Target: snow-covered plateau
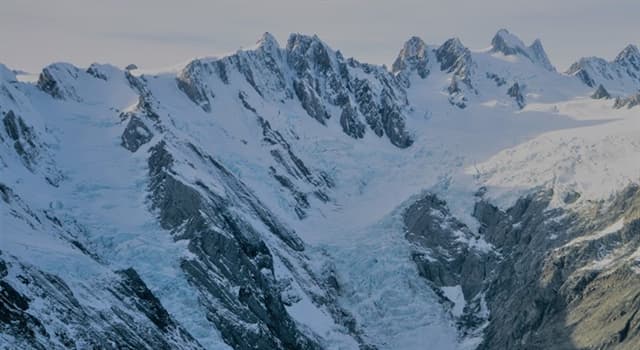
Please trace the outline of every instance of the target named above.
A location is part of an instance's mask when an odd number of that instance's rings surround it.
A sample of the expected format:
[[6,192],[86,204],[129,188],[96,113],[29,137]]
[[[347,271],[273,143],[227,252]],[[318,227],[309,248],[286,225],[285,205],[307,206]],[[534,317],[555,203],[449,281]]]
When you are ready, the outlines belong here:
[[612,61],[593,57],[580,59],[566,72],[559,72],[549,60],[539,39],[528,45],[503,28],[482,51],[469,49],[456,37],[434,46],[414,36],[405,43],[390,68],[348,59],[316,37],[292,33],[283,47],[267,32],[252,47],[224,56],[195,59],[184,65],[152,71],[101,64],[80,68],[64,62],[46,66],[36,78],[0,64],[0,349],[639,349],[640,344],[640,50],[630,44]]

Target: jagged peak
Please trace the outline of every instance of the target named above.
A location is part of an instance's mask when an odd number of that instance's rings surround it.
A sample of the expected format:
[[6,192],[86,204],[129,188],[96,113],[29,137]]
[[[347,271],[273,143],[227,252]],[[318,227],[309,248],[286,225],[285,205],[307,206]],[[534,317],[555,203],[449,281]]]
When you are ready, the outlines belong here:
[[520,55],[524,56],[534,63],[539,65],[548,70],[555,71],[555,70],[548,57],[540,39],[535,39],[530,46],[526,46],[522,40],[516,35],[505,29],[500,29],[493,38],[491,42],[492,47],[490,52],[499,52],[505,55]]
[[454,54],[458,56],[470,53],[470,51],[462,42],[458,37],[454,37],[445,41],[436,51],[443,52],[448,52]]
[[459,38],[455,37],[447,40],[436,50],[436,56],[441,65],[441,70],[449,72],[455,69],[458,69],[460,65],[466,65],[471,60],[469,48],[465,47]]
[[523,49],[527,47],[519,37],[505,29],[500,29],[493,38],[491,42],[493,51],[502,52],[506,55],[515,54],[510,51],[518,48]]
[[266,31],[256,43],[257,47],[262,49],[268,52],[273,52],[279,49],[281,47],[280,46],[277,40],[271,33],[267,32]]
[[337,53],[333,50],[316,35],[311,36],[297,33],[292,33],[288,40],[286,49],[289,62],[299,74],[309,68],[310,64],[318,69],[325,72],[333,69],[334,61],[338,59]]
[[425,51],[427,47],[426,43],[418,36],[413,36],[408,40],[407,40],[401,50],[401,54],[406,57],[416,57],[424,56]]
[[291,33],[288,39],[286,49],[289,51],[296,51],[297,49],[301,49],[305,51],[313,44],[317,44],[321,45],[326,48],[329,47],[314,33],[312,36],[304,34],[298,33]]
[[617,55],[614,61],[620,63],[631,59],[640,61],[640,51],[636,45],[630,44],[629,44]]
[[425,65],[427,60],[427,49],[428,47],[422,39],[416,36],[413,36],[405,42],[396,59],[392,65],[392,72],[397,73],[406,69],[412,69],[419,68],[419,74],[424,78],[427,74]]
[[467,49],[462,42],[458,37],[454,37],[447,40],[443,43],[441,47],[448,47],[457,50],[467,50]]
[[546,69],[551,71],[555,71],[555,68],[550,61],[540,39],[535,39],[533,43],[529,47],[530,52],[533,57],[531,57],[534,61],[542,65]]

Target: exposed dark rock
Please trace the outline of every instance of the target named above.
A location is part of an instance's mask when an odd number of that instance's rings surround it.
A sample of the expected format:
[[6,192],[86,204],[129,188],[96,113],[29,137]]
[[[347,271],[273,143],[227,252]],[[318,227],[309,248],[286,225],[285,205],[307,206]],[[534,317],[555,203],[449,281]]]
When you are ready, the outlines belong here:
[[[273,274],[273,259],[269,250],[253,227],[231,211],[232,203],[208,190],[206,198],[198,191],[174,178],[171,172],[173,158],[162,142],[152,148],[149,162],[151,199],[154,207],[159,210],[160,220],[164,227],[174,232],[176,239],[189,239],[189,250],[199,258],[182,261],[182,266],[192,284],[200,291],[203,303],[210,312],[209,317],[220,331],[225,341],[237,349],[317,349],[319,345],[299,330],[284,308]],[[272,231],[295,249],[302,249],[301,242],[283,230],[257,200],[251,196],[231,174],[220,168],[222,178],[245,200],[253,202],[247,204],[256,211],[257,215]],[[230,286],[237,286],[239,291],[236,295]],[[242,328],[241,324],[252,324],[256,326]]]
[[583,67],[585,64],[583,59],[582,61],[574,63],[568,68],[567,74],[576,76],[585,84],[590,87],[594,88],[597,85],[594,79]]
[[142,120],[135,115],[131,115],[128,123],[121,137],[121,145],[128,150],[132,152],[136,152],[141,146],[149,142],[153,137],[153,132],[146,126]]
[[176,324],[157,298],[147,287],[138,274],[134,269],[131,268],[115,272],[123,278],[120,284],[115,287],[119,293],[115,296],[122,295],[129,296],[137,309],[147,316],[160,330],[167,332],[172,328],[176,328]]
[[356,139],[364,137],[365,131],[365,125],[359,120],[358,115],[356,111],[350,104],[347,104],[343,107],[340,118],[340,123],[343,130],[346,134]]
[[632,69],[631,73],[635,72],[640,71],[640,49],[636,46],[632,44],[628,44],[616,57],[614,62],[625,65]]
[[619,109],[625,107],[628,109],[630,109],[639,105],[640,105],[640,93],[626,97],[617,97],[615,100],[614,104],[614,108]]
[[474,64],[471,57],[471,53],[469,49],[463,46],[459,39],[455,38],[448,40],[436,50],[436,56],[439,63],[440,61],[440,69],[448,73],[452,73],[451,83],[448,88],[450,104],[462,109],[466,107],[467,98],[465,95],[467,92],[477,94],[477,92],[471,82],[471,76]]
[[[484,340],[479,349],[635,349],[640,338],[640,321],[637,316],[640,306],[638,266],[633,255],[640,246],[640,193],[637,186],[631,186],[618,194],[611,204],[594,203],[593,207],[576,212],[549,207],[553,192],[544,191],[521,198],[505,212],[479,197],[473,214],[481,224],[479,232],[474,234],[448,212],[445,202],[430,194],[412,204],[405,212],[406,238],[415,246],[412,255],[421,275],[431,282],[437,292],[440,286],[461,285],[467,304],[458,323],[464,333],[484,328]],[[470,243],[476,235],[489,241],[496,250],[474,251]],[[624,228],[596,235],[624,216]],[[490,312],[490,320],[479,317],[482,304],[478,299],[485,300]],[[565,196],[564,202],[573,203],[580,194],[570,193]]]
[[39,89],[57,99],[63,99],[70,98],[76,100],[80,100],[76,93],[74,86],[67,82],[77,79],[80,74],[86,74],[70,64],[58,63],[47,66],[43,69],[36,84]]
[[400,148],[407,148],[413,144],[413,140],[406,130],[405,121],[398,106],[393,101],[391,96],[385,93],[382,96],[380,104],[380,113],[382,120],[382,125],[392,144]]
[[487,73],[487,78],[490,79],[494,81],[498,87],[502,86],[506,84],[506,80],[496,74],[492,73]]
[[211,69],[208,63],[199,60],[195,60],[189,63],[176,79],[178,88],[185,93],[185,95],[206,112],[211,112],[211,105],[210,98],[214,97],[207,85],[201,79],[206,75],[211,73]]
[[523,94],[523,88],[516,82],[507,90],[507,94],[511,97],[514,98],[519,108],[522,109],[525,107],[526,103],[525,98]]
[[[186,348],[201,349],[200,345],[183,329],[172,320],[159,302],[132,270],[124,273],[125,279],[111,291],[118,302],[96,299],[97,303],[109,302],[110,308],[99,310],[79,301],[62,278],[41,271],[33,267],[20,265],[14,261],[11,267],[0,258],[0,265],[4,267],[0,282],[0,332],[13,337],[15,348],[36,349],[66,348],[125,349],[163,349]],[[20,271],[17,280],[5,280],[8,268]],[[90,291],[84,298],[99,298],[101,291]],[[36,311],[31,307],[35,303],[45,308],[46,312]],[[28,295],[21,293],[18,289],[27,291]]]
[[41,90],[47,93],[56,98],[62,99],[64,97],[61,91],[58,83],[52,75],[49,70],[45,68],[41,73],[38,80],[37,85]]
[[[632,349],[640,338],[636,329],[632,336],[626,324],[635,323],[634,314],[640,305],[633,304],[638,300],[636,292],[640,279],[624,262],[606,267],[592,267],[607,256],[619,254],[622,243],[632,253],[640,244],[640,227],[637,223],[640,201],[637,190],[632,187],[620,193],[611,206],[580,213],[572,213],[561,210],[548,210],[549,193],[521,199],[505,213],[482,202],[476,207],[476,216],[483,224],[483,232],[503,253],[506,259],[498,267],[487,293],[487,299],[492,317],[481,349],[509,349],[516,348],[539,349],[553,348],[580,349]],[[620,231],[576,241],[575,237],[588,236],[616,221],[621,214],[631,221]],[[600,269],[609,269],[608,273],[600,273]],[[615,291],[609,290],[612,285],[616,286]],[[622,317],[627,313],[631,317]]]
[[566,204],[572,204],[576,202],[581,196],[581,194],[575,191],[569,191],[564,195],[563,202]]
[[[36,337],[36,333],[47,336],[46,331],[40,321],[28,313],[30,299],[21,294],[12,286],[4,280],[0,280],[0,331],[13,336],[26,343],[29,343],[37,349],[45,349],[37,343]],[[1,276],[3,279],[7,273],[7,267],[4,261],[0,260],[3,272]]]
[[305,83],[298,80],[293,82],[294,91],[300,102],[302,106],[309,116],[315,119],[322,124],[325,125],[327,120],[331,117],[324,107],[322,102],[315,91],[307,86]]
[[4,115],[3,123],[6,133],[13,142],[14,149],[16,153],[20,158],[22,162],[28,169],[32,170],[40,153],[38,149],[38,141],[34,132],[33,129],[27,126],[22,118],[18,116],[11,110]]
[[609,93],[604,87],[602,84],[600,84],[597,89],[591,96],[594,99],[610,99],[611,97]]
[[98,79],[100,79],[106,81],[108,80],[108,76],[103,72],[100,69],[98,65],[94,64],[93,64],[87,69],[86,73]]
[[276,173],[275,169],[271,168],[271,173],[278,182],[291,193],[297,204],[295,208],[296,213],[299,219],[302,219],[306,217],[306,212],[304,211],[310,207],[307,197],[307,195],[299,191],[290,179],[285,176]]
[[[481,295],[491,272],[496,265],[498,260],[497,255],[490,251],[480,236],[471,232],[469,228],[452,216],[444,202],[432,194],[428,194],[407,208],[403,215],[407,240],[413,244],[412,259],[416,264],[421,275],[433,284],[437,293],[441,294],[439,287],[443,287],[460,285],[468,305],[464,315],[458,320],[464,332],[477,332],[478,328],[487,320],[474,314],[473,310],[481,308]],[[444,302],[451,302],[442,296]]]
[[471,60],[471,54],[469,49],[465,47],[458,38],[453,38],[446,41],[436,50],[436,56],[439,63],[440,61],[440,68],[441,70],[449,73],[461,70],[465,68],[465,66],[469,64]]
[[427,77],[430,73],[428,65],[429,64],[428,55],[428,47],[420,37],[413,36],[405,43],[398,56],[392,66],[392,71],[395,75],[401,72],[408,72],[415,71],[422,80]]
[[5,115],[3,119],[3,123],[8,136],[15,141],[19,140],[20,136],[19,129],[18,131],[17,119],[13,111],[8,111]]

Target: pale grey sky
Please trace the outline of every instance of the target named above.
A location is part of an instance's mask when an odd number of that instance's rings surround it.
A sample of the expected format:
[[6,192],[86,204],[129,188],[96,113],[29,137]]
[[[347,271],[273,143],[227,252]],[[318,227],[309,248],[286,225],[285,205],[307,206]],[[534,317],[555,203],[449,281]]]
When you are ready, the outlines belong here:
[[416,34],[429,43],[439,44],[456,35],[471,49],[488,47],[492,37],[499,28],[507,28],[528,43],[537,38],[541,39],[554,65],[563,70],[579,57],[593,55],[611,59],[629,43],[640,44],[640,0],[368,0],[174,0],[1,0],[0,5],[0,62],[12,68],[37,72],[46,64],[57,61],[67,61],[84,67],[93,62],[110,63],[122,66],[132,63],[150,69],[173,65],[198,56],[210,56],[234,51],[244,46],[250,46],[266,31],[273,33],[283,46],[290,32],[317,34],[332,47],[362,61],[390,65],[406,39]]

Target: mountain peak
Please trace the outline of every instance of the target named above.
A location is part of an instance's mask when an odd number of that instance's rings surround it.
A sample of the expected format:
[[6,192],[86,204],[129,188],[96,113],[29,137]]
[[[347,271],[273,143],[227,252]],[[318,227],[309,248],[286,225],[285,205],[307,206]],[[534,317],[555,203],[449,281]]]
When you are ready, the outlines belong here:
[[315,34],[311,36],[309,35],[298,33],[291,33],[288,39],[287,44],[287,50],[291,51],[297,48],[302,47],[307,48],[313,44],[321,44],[322,46],[326,46],[324,42]]
[[270,52],[271,52],[279,48],[280,46],[278,42],[274,36],[270,33],[266,31],[256,43],[258,48],[262,48]]
[[426,68],[427,60],[427,46],[423,40],[417,36],[413,36],[408,40],[406,41],[398,55],[392,66],[392,72],[397,73],[403,70],[408,69],[412,70],[417,69],[420,76],[424,79],[428,74],[428,69]]
[[455,37],[447,40],[437,49],[436,56],[441,65],[441,70],[450,72],[467,64],[471,59],[470,54],[470,50],[463,45],[459,38]]
[[412,36],[409,40],[406,41],[403,47],[402,51],[406,53],[409,56],[414,56],[418,55],[426,48],[426,44],[425,43],[420,37],[416,36]]
[[500,52],[504,53],[506,55],[517,54],[517,49],[525,49],[526,46],[522,40],[518,37],[505,29],[500,29],[493,38],[491,42],[493,51]]
[[526,46],[524,43],[519,37],[505,29],[500,29],[493,38],[491,42],[492,47],[491,52],[499,52],[507,56],[512,55],[521,55],[527,58],[532,62],[550,71],[555,71],[555,69],[551,63],[541,43],[540,39],[536,39],[530,46]]
[[630,44],[629,44],[620,52],[614,61],[617,62],[623,62],[628,60],[632,60],[637,61],[640,63],[640,51],[636,45]]

